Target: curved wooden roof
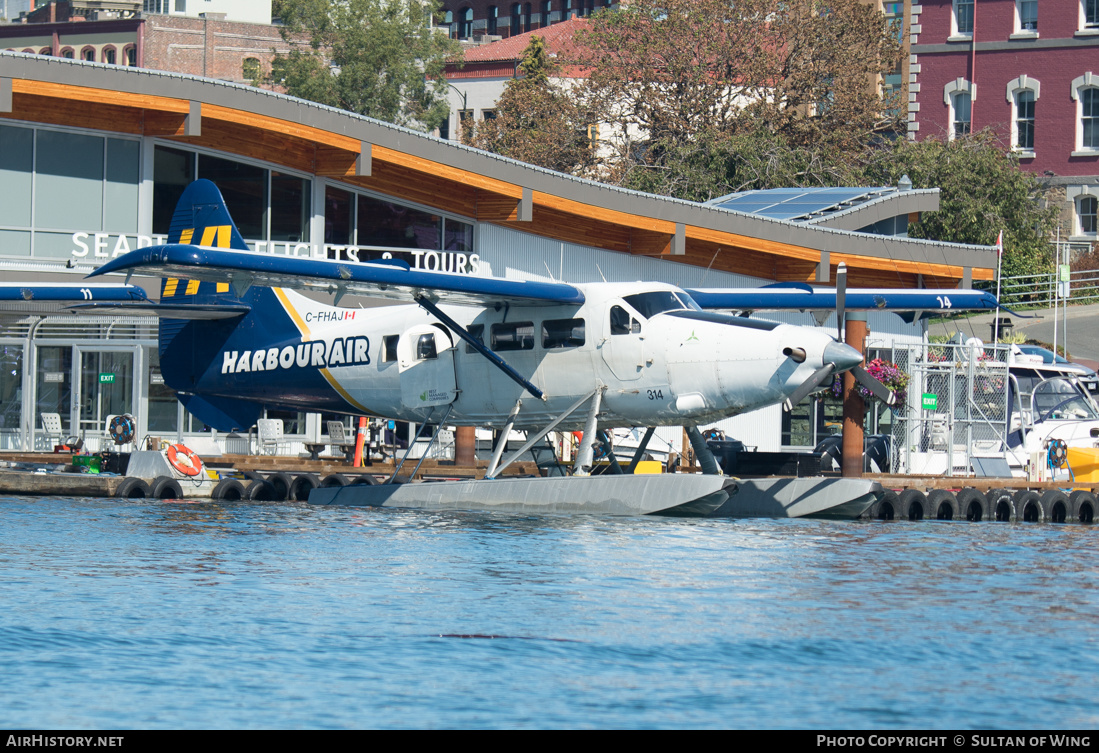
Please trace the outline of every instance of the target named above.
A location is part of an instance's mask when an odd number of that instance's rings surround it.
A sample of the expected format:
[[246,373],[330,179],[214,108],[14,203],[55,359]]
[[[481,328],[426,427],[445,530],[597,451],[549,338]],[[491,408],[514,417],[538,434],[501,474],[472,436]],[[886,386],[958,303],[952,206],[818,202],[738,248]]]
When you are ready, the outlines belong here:
[[0,118],[160,137],[334,179],[399,198],[554,239],[628,253],[651,256],[779,281],[815,281],[822,256],[832,267],[846,261],[851,286],[917,287],[953,287],[970,272],[973,279],[993,279],[997,255],[992,248],[862,234],[740,214],[695,203],[624,190],[535,167],[396,126],[256,88],[176,74],[15,53],[0,53]]

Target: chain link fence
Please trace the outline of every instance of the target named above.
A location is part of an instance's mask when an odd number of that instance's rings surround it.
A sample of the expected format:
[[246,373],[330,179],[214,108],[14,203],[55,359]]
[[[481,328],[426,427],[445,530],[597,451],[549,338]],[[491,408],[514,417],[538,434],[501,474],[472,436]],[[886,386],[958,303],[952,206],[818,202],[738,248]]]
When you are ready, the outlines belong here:
[[892,468],[894,473],[921,475],[951,475],[977,473],[982,459],[1003,461],[1010,414],[1007,359],[1010,345],[917,344],[897,347],[894,351],[895,364],[910,375],[906,407],[895,415],[892,430]]

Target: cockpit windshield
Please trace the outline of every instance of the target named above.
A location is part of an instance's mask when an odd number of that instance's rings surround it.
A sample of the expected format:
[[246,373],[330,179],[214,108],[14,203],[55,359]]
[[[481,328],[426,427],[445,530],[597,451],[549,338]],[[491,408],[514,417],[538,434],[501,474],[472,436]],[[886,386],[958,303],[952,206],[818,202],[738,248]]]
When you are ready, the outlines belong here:
[[694,310],[699,310],[698,305],[687,295],[672,291],[656,291],[625,296],[624,300],[646,319],[663,312],[689,309]]
[[1040,382],[1033,388],[1032,403],[1034,420],[1045,420],[1049,419],[1060,420],[1068,419],[1075,420],[1094,420],[1099,418],[1094,406],[1073,384],[1065,379],[1055,378]]

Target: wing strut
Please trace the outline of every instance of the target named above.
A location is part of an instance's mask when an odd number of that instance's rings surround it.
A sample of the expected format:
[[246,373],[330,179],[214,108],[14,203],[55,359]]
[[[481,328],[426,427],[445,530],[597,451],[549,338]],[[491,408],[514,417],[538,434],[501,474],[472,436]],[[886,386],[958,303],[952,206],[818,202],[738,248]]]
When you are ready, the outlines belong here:
[[425,295],[420,294],[415,296],[415,301],[423,308],[434,316],[513,380],[537,398],[544,401],[546,400],[544,393],[519,373],[505,361],[476,338],[471,335],[468,331],[439,309],[437,305],[430,301]]

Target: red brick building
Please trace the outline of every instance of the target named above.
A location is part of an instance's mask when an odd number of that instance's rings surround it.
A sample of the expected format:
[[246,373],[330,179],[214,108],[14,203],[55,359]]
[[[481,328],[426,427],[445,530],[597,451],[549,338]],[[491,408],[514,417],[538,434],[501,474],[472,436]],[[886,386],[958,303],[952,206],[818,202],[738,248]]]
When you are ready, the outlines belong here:
[[1018,151],[1021,166],[1048,179],[1053,200],[1063,202],[1063,232],[1077,242],[1099,240],[1096,218],[1099,201],[1099,0],[927,0],[912,7],[908,126],[910,138],[947,137],[991,127]]
[[207,13],[202,17],[145,13],[118,18],[74,16],[69,2],[55,2],[36,11],[29,23],[0,25],[0,49],[182,73],[237,82],[250,82],[268,70],[275,52],[288,53],[291,45],[283,41],[278,26],[227,20],[224,13]]
[[441,24],[448,27],[452,38],[480,41],[487,37],[506,38],[549,26],[574,16],[585,17],[601,8],[617,6],[617,0],[537,0],[533,2],[501,2],[497,0],[443,0],[441,11],[442,17]]

